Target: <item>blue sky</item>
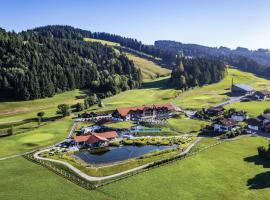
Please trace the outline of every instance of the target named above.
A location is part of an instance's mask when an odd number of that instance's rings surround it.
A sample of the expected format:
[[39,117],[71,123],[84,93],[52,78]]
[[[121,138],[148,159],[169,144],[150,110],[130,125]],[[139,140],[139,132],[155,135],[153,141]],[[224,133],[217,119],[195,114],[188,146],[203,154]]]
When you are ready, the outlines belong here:
[[270,48],[270,0],[167,0],[62,0],[0,0],[1,9],[0,14],[0,27],[10,30],[19,31],[50,24],[63,24],[93,31],[101,31],[118,34],[138,39],[148,44],[152,44],[155,40],[166,39],[180,41],[186,43],[194,43],[211,46],[226,46],[232,48],[239,46],[246,47],[251,49],[264,48]]

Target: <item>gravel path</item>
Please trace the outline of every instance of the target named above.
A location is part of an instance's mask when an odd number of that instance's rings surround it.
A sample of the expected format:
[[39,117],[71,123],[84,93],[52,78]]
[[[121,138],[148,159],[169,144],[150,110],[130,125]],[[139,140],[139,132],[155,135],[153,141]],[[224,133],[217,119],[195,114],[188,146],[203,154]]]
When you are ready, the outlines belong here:
[[[41,150],[43,151],[36,152],[33,156],[37,159],[49,161],[62,164],[64,165],[75,172],[76,173],[83,178],[89,181],[99,181],[108,179],[116,177],[127,173],[131,172],[148,167],[149,165],[153,164],[153,162],[128,170],[115,174],[107,176],[101,177],[90,176],[84,173],[70,164],[66,162],[63,161],[46,158],[40,157],[39,154],[48,150]],[[184,155],[188,153],[192,148],[194,146],[203,138],[201,137],[199,137],[194,141],[182,152],[178,155]]]

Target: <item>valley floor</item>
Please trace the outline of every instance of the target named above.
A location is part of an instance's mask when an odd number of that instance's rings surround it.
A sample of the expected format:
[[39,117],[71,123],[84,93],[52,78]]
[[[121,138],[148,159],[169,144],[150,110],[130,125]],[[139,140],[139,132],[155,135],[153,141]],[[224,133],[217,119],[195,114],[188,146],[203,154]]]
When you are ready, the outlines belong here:
[[[270,186],[269,182],[270,176],[270,162],[260,159],[257,155],[256,147],[260,145],[268,145],[268,140],[257,137],[245,137],[238,140],[223,143],[191,157],[158,168],[100,188],[95,191],[87,191],[61,177],[42,167],[32,163],[22,158],[1,161],[0,176],[1,176],[0,187],[0,199],[10,200],[11,199],[54,199],[121,199],[218,199],[268,199],[270,192]],[[212,143],[211,139],[204,139],[200,145],[203,147]]]
[[[32,163],[21,157],[0,161],[0,199],[67,199],[186,199],[267,199],[270,195],[270,163],[261,159],[257,155],[257,146],[268,145],[268,140],[257,137],[245,137],[238,140],[223,143],[197,155],[188,158],[132,177],[100,188],[95,191],[87,191],[42,167]],[[146,82],[138,89],[127,91],[103,100],[104,105],[101,109],[95,106],[89,109],[94,111],[109,110],[119,107],[159,103],[172,102],[179,107],[195,109],[215,105],[228,99],[232,75],[235,83],[247,83],[257,89],[270,89],[270,81],[255,76],[249,73],[239,71],[235,69],[228,69],[228,74],[226,78],[218,83],[183,92],[168,87],[168,76]],[[72,118],[65,118],[60,120],[52,121],[45,125],[32,129],[35,124],[29,124],[31,130],[7,137],[0,138],[0,157],[14,155],[59,142],[67,136],[72,123]],[[75,90],[44,99],[25,102],[0,102],[0,130],[12,125],[16,128],[15,122],[35,117],[37,112],[45,111],[47,117],[55,116],[56,106],[61,103],[74,104],[81,101],[76,96],[85,94],[84,91]],[[208,124],[192,120],[188,122],[184,118],[177,120],[169,120],[170,125],[177,131],[196,135],[201,126]],[[240,102],[227,106],[245,110],[253,117],[266,108],[270,106],[270,102]],[[211,143],[213,139],[204,139],[197,148]],[[20,124],[22,130],[26,127]]]

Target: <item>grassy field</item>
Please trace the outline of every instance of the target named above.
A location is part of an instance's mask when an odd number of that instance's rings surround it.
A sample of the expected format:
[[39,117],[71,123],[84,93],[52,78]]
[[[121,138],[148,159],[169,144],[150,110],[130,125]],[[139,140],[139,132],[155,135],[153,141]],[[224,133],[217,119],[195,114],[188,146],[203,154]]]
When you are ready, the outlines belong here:
[[142,74],[144,80],[152,79],[156,79],[158,77],[162,76],[166,76],[170,75],[171,71],[171,70],[164,68],[161,67],[153,62],[143,58],[141,58],[135,55],[131,54],[127,54],[128,58],[134,62],[135,66],[141,70]]
[[84,38],[83,40],[87,42],[98,42],[104,45],[113,46],[120,46],[120,44],[118,43],[108,41],[104,40],[89,38]]
[[0,171],[1,180],[0,183],[0,199],[5,200],[13,200],[17,199],[24,200],[41,200],[48,199],[53,200],[68,199],[72,200],[76,199],[85,200],[93,199],[102,200],[108,200],[113,198],[107,196],[107,195],[97,191],[92,191],[90,192],[78,186],[55,174],[45,168],[38,165],[32,163],[22,158],[13,159],[4,161],[0,161],[1,166]]
[[270,175],[269,170],[270,162],[264,161],[257,157],[257,146],[262,145],[267,145],[268,143],[265,139],[259,138],[242,138],[242,140],[224,143],[198,155],[156,169],[104,187],[99,190],[113,196],[117,199],[172,199],[240,199],[268,199],[270,194]]
[[176,97],[177,93],[174,89],[168,87],[168,77],[164,77],[148,82],[144,83],[142,87],[141,88],[123,92],[119,94],[106,99],[102,102],[105,104],[106,109],[113,109],[119,107],[126,107],[131,106],[142,105],[158,103],[162,103],[169,102]]
[[48,145],[53,144],[60,141],[66,137],[68,133],[69,129],[71,125],[71,119],[67,118],[59,120],[55,121],[57,122],[52,122],[37,129],[28,132],[1,138],[0,139],[0,157],[3,157],[16,154],[21,153],[35,149],[39,147]]
[[255,117],[263,113],[263,112],[266,108],[270,108],[270,101],[251,101],[249,102],[240,102],[226,106],[226,108],[236,108],[238,110],[243,110],[247,111],[250,117]]
[[50,117],[54,116],[57,109],[57,105],[61,104],[63,103],[72,105],[78,102],[82,102],[84,100],[80,99],[77,99],[76,96],[85,95],[85,91],[79,90],[72,90],[74,91],[70,91],[55,95],[54,97],[50,97],[41,99],[26,101],[9,101],[1,102],[0,105],[0,123],[4,123],[36,117],[37,112],[42,111],[46,112],[44,117]]
[[209,107],[219,103],[228,99],[229,94],[233,76],[234,83],[243,83],[251,85],[254,89],[270,89],[270,81],[262,78],[257,77],[250,73],[244,72],[234,69],[228,69],[228,74],[223,80],[218,83],[187,91],[182,93],[179,97],[175,102],[175,104],[181,107],[186,108],[196,108]]
[[119,121],[121,122],[111,123],[106,123],[105,126],[112,128],[130,128],[135,125],[134,124],[132,121]]
[[232,77],[234,77],[234,83],[245,83],[250,85],[256,89],[270,89],[270,81],[262,78],[257,77],[250,73],[244,72],[234,69],[228,69],[228,74],[223,80],[218,83],[192,89],[182,92],[169,87],[169,77],[164,77],[146,82],[144,83],[140,89],[137,89],[123,92],[107,99],[103,100],[105,107],[104,109],[113,109],[117,107],[121,107],[159,103],[173,102],[176,105],[182,108],[198,109],[204,107],[209,107],[225,101],[229,99]]
[[[87,191],[42,167],[34,164],[22,158],[18,158],[5,161],[1,161],[1,167],[0,174],[1,178],[0,185],[0,199],[10,200],[13,199],[32,200],[45,199],[95,199],[99,200],[116,199],[123,199],[127,200],[138,199],[168,199],[172,200],[185,199],[189,200],[194,199],[245,199],[250,200],[254,199],[263,200],[268,199],[270,194],[270,176],[269,172],[270,162],[264,161],[257,157],[257,146],[269,144],[267,140],[257,137],[247,137],[236,141],[223,143],[197,155],[135,176],[100,188],[95,191]],[[214,142],[210,139],[210,143],[206,140],[205,144],[210,144]]]

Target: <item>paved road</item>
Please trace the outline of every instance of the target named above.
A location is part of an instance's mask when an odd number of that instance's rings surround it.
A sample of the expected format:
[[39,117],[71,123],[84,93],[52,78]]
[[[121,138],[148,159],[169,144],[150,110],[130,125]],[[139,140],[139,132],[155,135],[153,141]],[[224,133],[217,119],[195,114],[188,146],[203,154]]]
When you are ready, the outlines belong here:
[[242,96],[236,97],[231,97],[230,100],[220,103],[216,105],[215,106],[215,107],[219,107],[222,106],[222,107],[233,103],[240,102],[242,98],[246,96],[246,95]]
[[[41,150],[43,151],[36,152],[33,156],[37,159],[49,161],[62,164],[64,165],[75,172],[77,174],[83,178],[89,181],[99,181],[108,179],[116,177],[127,173],[131,172],[148,167],[149,165],[153,164],[153,162],[125,171],[120,173],[114,174],[109,176],[99,177],[90,176],[84,173],[70,164],[66,162],[63,161],[46,158],[40,157],[39,154],[48,150]],[[203,138],[201,137],[199,137],[189,145],[187,149],[186,149],[178,155],[184,155],[188,153],[193,147],[194,146]]]

